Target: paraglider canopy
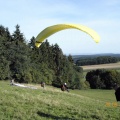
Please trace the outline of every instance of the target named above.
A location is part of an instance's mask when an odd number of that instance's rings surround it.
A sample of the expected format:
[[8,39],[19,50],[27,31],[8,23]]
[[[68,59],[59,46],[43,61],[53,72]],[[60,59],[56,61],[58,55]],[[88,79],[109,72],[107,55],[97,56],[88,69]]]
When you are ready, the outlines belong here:
[[77,29],[86,33],[91,36],[96,43],[98,43],[100,40],[100,36],[96,33],[98,32],[96,32],[90,28],[87,27],[82,25],[74,24],[58,24],[56,25],[50,26],[46,28],[42,31],[40,32],[36,38],[35,46],[37,47],[41,47],[40,46],[44,40],[53,34],[62,30],[69,29],[73,28],[71,29]]

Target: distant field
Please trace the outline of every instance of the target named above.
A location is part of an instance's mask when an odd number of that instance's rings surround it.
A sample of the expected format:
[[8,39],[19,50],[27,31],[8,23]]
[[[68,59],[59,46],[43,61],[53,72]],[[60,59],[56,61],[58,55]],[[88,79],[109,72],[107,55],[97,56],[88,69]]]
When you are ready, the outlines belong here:
[[82,67],[84,71],[90,70],[101,69],[120,69],[120,61],[119,63],[115,63],[107,64],[93,65],[81,66]]

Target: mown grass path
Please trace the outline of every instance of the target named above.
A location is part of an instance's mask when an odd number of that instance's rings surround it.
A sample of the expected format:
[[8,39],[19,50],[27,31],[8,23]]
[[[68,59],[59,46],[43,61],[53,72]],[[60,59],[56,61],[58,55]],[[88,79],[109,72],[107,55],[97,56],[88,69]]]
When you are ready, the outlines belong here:
[[0,120],[53,120],[51,119],[60,120],[120,120],[120,105],[119,103],[115,104],[116,102],[113,90],[78,90],[72,90],[68,93],[69,92],[63,92],[59,89],[48,86],[47,85],[45,89],[43,89],[38,85],[33,85],[39,89],[37,89],[23,88],[15,86],[11,86],[10,87],[9,82],[0,81]]

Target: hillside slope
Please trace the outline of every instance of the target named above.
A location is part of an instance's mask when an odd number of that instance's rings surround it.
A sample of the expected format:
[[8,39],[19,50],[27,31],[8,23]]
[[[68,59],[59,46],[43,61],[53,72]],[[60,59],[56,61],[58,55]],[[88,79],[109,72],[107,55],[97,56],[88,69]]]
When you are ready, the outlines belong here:
[[[11,86],[10,87],[9,82],[0,81],[0,119],[3,120],[5,119],[10,120],[37,120],[60,119],[81,120],[109,120],[119,120],[120,116],[120,111],[119,106],[115,106],[114,90],[109,91],[95,90],[83,90],[78,91],[76,90],[68,92],[63,92],[59,89],[48,86],[47,85],[45,89],[43,89],[38,85],[34,85],[37,89],[23,88],[15,86]],[[99,94],[103,96],[101,98]],[[109,105],[107,104],[110,103]]]

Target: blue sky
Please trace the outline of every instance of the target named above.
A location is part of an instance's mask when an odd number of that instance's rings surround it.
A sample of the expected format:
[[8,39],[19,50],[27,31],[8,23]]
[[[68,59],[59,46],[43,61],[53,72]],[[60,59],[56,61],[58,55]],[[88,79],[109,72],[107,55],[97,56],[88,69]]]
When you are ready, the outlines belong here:
[[83,32],[73,29],[71,29],[59,32],[49,37],[48,40],[51,43],[49,44],[53,44],[57,43],[63,51],[64,54],[88,54],[109,53],[120,53],[120,19],[120,0],[0,0],[0,24],[4,26],[4,27],[8,27],[10,32],[13,33],[17,24],[19,24],[21,32],[23,33],[28,41],[30,40],[32,36],[36,37],[40,31],[49,26],[61,23],[71,23],[80,24],[84,25],[93,29],[99,34],[101,38],[100,43],[96,44],[90,36]]

